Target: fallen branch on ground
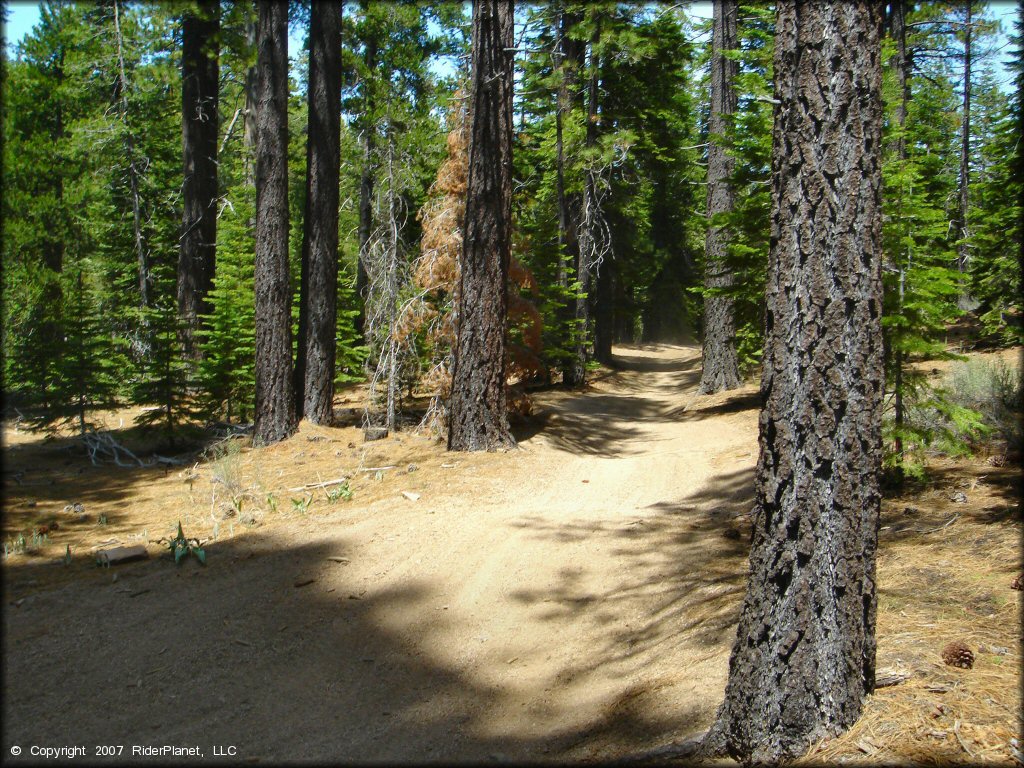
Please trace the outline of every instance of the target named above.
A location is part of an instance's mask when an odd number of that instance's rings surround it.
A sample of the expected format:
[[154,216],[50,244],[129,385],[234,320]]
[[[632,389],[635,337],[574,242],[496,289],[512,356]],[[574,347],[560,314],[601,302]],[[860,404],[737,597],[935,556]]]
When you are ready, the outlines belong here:
[[946,528],[958,519],[960,518],[960,514],[956,513],[947,521],[943,524],[937,527],[928,529],[913,529],[919,533],[933,533]]
[[904,683],[911,675],[904,673],[895,672],[893,673],[885,673],[876,675],[875,684],[875,689],[894,686]]
[[80,439],[84,443],[90,459],[94,466],[99,464],[97,457],[110,459],[119,467],[131,467],[132,465],[122,461],[119,454],[123,454],[136,462],[139,467],[145,467],[145,463],[131,451],[118,443],[110,433],[92,430],[83,434]]
[[968,756],[972,758],[976,757],[968,747],[961,735],[960,732],[961,721],[957,718],[954,723],[954,734],[961,747]]
[[99,432],[94,429],[81,435],[79,439],[84,443],[86,450],[92,464],[97,467],[103,460],[111,461],[120,467],[129,468],[135,466],[122,460],[122,455],[132,460],[139,468],[149,468],[159,464],[171,465],[175,466],[183,464],[183,460],[162,456],[155,454],[151,460],[145,461],[138,457],[134,452],[117,442],[109,432]]
[[350,479],[347,477],[342,477],[337,479],[328,481],[308,484],[301,486],[287,489],[291,492],[296,492],[316,488],[323,488],[346,482]]

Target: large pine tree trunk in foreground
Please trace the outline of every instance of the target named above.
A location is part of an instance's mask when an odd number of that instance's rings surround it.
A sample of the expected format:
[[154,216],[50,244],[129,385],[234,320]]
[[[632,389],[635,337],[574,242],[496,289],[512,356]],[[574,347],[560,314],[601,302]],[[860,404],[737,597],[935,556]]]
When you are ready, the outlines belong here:
[[[708,153],[707,192],[707,217],[732,212],[734,205],[734,194],[730,178],[733,171],[733,159],[726,150],[722,138],[726,132],[729,118],[736,112],[737,98],[733,85],[738,72],[738,62],[723,55],[723,51],[736,49],[738,45],[737,22],[739,0],[715,0],[713,7],[713,26],[711,72],[711,108],[709,122],[710,141]],[[704,297],[704,332],[702,373],[700,392],[707,394],[737,388],[740,383],[738,361],[735,347],[734,302],[729,295],[711,293]],[[721,226],[710,226],[706,236],[705,288],[714,291],[727,291],[733,285],[733,275],[728,265],[728,239],[726,231]]]
[[341,26],[341,5],[333,2],[312,3],[310,13],[309,120],[307,147],[307,190],[301,274],[299,332],[295,377],[297,415],[317,424],[330,424],[333,414],[332,408],[335,360],[339,184],[340,164]]
[[258,3],[256,110],[257,146],[255,166],[256,184],[255,295],[256,382],[254,440],[258,444],[270,444],[288,437],[296,428],[291,365],[291,327],[288,261],[288,236],[289,222],[287,178],[287,149],[288,137],[287,114],[287,4],[269,1]]
[[507,278],[511,249],[512,96],[513,92],[513,3],[509,0],[475,0],[473,6],[472,112],[464,240],[458,311],[458,325],[449,413],[449,450],[490,450],[516,444],[508,428],[505,386],[505,340],[507,309]]
[[802,754],[815,740],[844,731],[856,721],[875,683],[875,562],[880,502],[881,408],[883,389],[881,313],[881,84],[880,39],[884,6],[874,2],[808,3],[789,0],[778,4],[775,61],[775,118],[772,169],[773,200],[770,265],[766,295],[766,338],[750,576],[731,659],[725,699],[708,739],[744,761],[774,761]]
[[200,315],[209,313],[210,309],[206,296],[212,287],[215,268],[217,202],[218,91],[219,87],[219,2],[200,3],[199,13],[187,12],[182,17],[182,56],[183,214],[177,277],[177,299],[183,349],[186,357],[195,358],[199,353],[196,336]]

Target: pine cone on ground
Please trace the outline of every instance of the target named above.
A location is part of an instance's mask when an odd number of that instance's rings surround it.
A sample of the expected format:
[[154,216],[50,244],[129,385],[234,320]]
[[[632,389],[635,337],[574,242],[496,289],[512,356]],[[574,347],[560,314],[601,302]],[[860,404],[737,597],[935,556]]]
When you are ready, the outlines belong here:
[[965,669],[969,669],[973,667],[974,659],[974,655],[970,649],[963,643],[959,641],[955,641],[948,644],[942,651],[942,657],[945,664]]
[[1011,584],[1011,588],[1017,590],[1024,590],[1024,575],[1018,575]]

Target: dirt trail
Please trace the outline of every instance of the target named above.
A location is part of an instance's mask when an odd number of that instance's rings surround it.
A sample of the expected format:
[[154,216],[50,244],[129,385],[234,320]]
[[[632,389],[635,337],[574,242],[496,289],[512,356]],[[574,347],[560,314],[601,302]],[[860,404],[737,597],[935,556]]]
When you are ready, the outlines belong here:
[[[755,387],[724,397],[698,399],[699,348],[616,348],[619,367],[583,394],[545,393],[514,452],[488,456],[436,454],[417,472],[388,478],[389,492],[366,504],[359,497],[335,511],[265,528],[209,545],[209,567],[150,562],[91,578],[35,594],[16,610],[8,610],[5,628],[5,744],[74,745],[131,745],[198,745],[208,759],[216,746],[236,746],[236,760],[422,761],[608,758],[706,728],[724,690],[728,654],[746,567],[744,539],[734,526],[749,506],[756,441]],[[415,502],[400,496],[405,487],[422,494]]]

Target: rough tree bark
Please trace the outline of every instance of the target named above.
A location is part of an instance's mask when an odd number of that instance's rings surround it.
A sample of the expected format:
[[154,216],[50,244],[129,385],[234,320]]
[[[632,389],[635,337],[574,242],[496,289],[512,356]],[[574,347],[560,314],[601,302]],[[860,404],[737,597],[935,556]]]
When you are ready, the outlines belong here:
[[[725,56],[723,52],[738,48],[738,0],[715,0],[713,4],[713,26],[711,68],[711,108],[710,112],[707,183],[707,214],[709,218],[731,212],[734,206],[734,193],[731,182],[734,161],[726,149],[724,139],[729,121],[736,110],[737,100],[734,84],[738,71],[738,62]],[[705,394],[734,389],[740,385],[739,367],[735,345],[734,302],[731,296],[720,293],[709,293],[704,296],[704,329],[702,374],[699,391]],[[728,291],[733,284],[733,275],[728,263],[728,233],[722,226],[709,226],[706,236],[705,288],[715,292]]]
[[288,263],[288,238],[289,222],[287,178],[288,127],[287,123],[288,71],[287,44],[287,4],[265,0],[258,3],[256,105],[257,145],[255,166],[256,196],[255,288],[256,382],[254,440],[257,444],[270,444],[289,437],[296,429],[295,407],[292,382],[290,297]]
[[505,385],[505,339],[507,316],[507,279],[511,250],[511,199],[513,92],[513,2],[509,0],[473,0],[472,114],[463,255],[461,269],[457,335],[449,412],[449,450],[491,450],[516,444],[508,427]]
[[217,167],[219,67],[218,42],[220,15],[218,0],[204,0],[199,5],[199,14],[189,9],[182,17],[182,90],[183,204],[182,233],[179,239],[179,255],[177,275],[177,299],[181,341],[184,355],[194,360],[201,353],[195,335],[199,325],[199,316],[210,311],[206,296],[212,287],[215,268],[217,208]]
[[333,2],[318,2],[311,5],[310,18],[309,109],[307,151],[307,187],[302,256],[297,355],[295,370],[296,416],[318,424],[328,424],[332,422],[335,360],[340,157],[341,63],[341,4]]
[[732,654],[725,698],[707,742],[746,762],[774,762],[801,754],[817,739],[840,733],[854,723],[875,683],[875,564],[880,503],[881,407],[884,386],[881,325],[881,84],[880,39],[883,17],[882,2],[811,3],[787,0],[777,5],[770,267],[766,295],[766,332],[750,576]]

